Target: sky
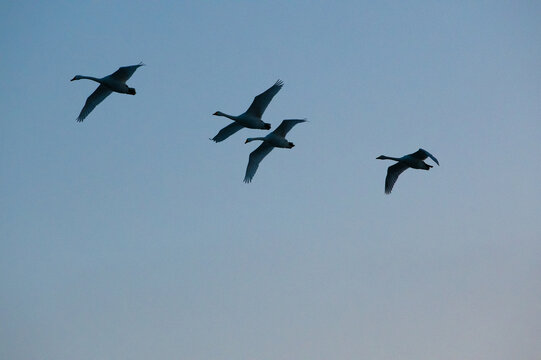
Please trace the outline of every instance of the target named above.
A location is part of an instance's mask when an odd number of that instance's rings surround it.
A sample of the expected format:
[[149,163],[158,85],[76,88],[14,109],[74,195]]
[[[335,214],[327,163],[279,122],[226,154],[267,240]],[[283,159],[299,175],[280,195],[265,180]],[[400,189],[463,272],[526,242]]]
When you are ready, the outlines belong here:
[[[541,359],[541,186],[541,40],[540,3],[535,1],[339,1],[170,1],[0,2],[0,358],[21,360],[176,359],[416,359]],[[295,149],[276,149],[265,158],[251,184],[242,183],[249,155],[259,143],[244,144],[245,138],[265,135],[264,131],[245,129],[218,144],[208,140],[230,121],[211,115],[217,110],[236,115],[245,111],[254,97],[279,79],[285,83],[262,117],[275,128],[283,118],[309,118],[287,134]],[[128,82],[138,95],[112,94],[80,124],[75,119],[96,84],[90,81],[69,82],[76,73],[100,77],[141,61],[145,63]],[[377,155],[402,156],[423,147],[441,162],[428,172],[409,170],[400,175],[391,195],[384,195],[384,180],[389,161],[376,160]]]

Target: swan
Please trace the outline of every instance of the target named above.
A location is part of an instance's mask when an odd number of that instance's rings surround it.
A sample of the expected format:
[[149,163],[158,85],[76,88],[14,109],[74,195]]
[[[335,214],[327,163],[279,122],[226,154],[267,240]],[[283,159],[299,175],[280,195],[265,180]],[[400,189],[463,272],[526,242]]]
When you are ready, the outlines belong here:
[[90,113],[94,108],[113,92],[135,95],[136,93],[135,89],[128,86],[126,82],[140,66],[145,66],[142,62],[136,65],[121,67],[118,70],[111,74],[102,78],[91,77],[91,76],[76,75],[71,81],[86,79],[94,81],[100,84],[96,90],[87,98],[86,102],[77,119],[78,122],[82,122]]
[[282,81],[278,79],[274,85],[262,93],[256,96],[247,111],[240,115],[236,116],[226,114],[220,111],[215,112],[213,115],[226,117],[234,121],[233,122],[219,131],[219,132],[215,137],[211,139],[217,143],[226,139],[244,127],[254,129],[259,129],[270,130],[271,124],[263,122],[261,118],[265,110],[275,95],[279,92],[283,85]]
[[293,143],[288,141],[285,137],[290,130],[297,124],[308,121],[305,119],[288,119],[282,121],[280,125],[275,130],[263,137],[246,138],[245,144],[255,140],[259,140],[263,142],[259,147],[250,154],[245,176],[244,181],[246,183],[250,183],[256,172],[260,163],[264,158],[267,155],[276,147],[281,148],[286,148],[290,149],[295,146]]
[[390,194],[395,183],[400,174],[409,168],[427,170],[433,167],[433,166],[427,164],[423,161],[429,156],[439,167],[439,162],[434,156],[424,149],[420,148],[419,150],[411,154],[406,155],[400,158],[390,157],[383,155],[381,155],[375,159],[384,160],[394,160],[398,162],[388,168],[385,183],[385,193]]

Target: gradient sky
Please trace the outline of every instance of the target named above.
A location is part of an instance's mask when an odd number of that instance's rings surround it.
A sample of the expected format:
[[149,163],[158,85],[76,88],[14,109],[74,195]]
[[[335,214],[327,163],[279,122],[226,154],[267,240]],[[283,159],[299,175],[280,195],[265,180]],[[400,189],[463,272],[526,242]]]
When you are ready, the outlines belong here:
[[[541,4],[537,1],[369,2],[253,1],[155,1],[1,1],[0,10],[0,358],[13,360],[284,359],[455,359],[541,359],[541,66]],[[217,110],[237,115],[279,78],[286,82],[263,116],[275,128],[283,118],[308,118],[310,122],[296,126],[287,136],[297,147],[273,151],[262,163],[251,185],[242,183],[249,153],[259,144],[244,144],[245,137],[265,134],[257,130],[243,130],[218,145],[208,140],[229,121],[210,115]],[[89,81],[69,82],[75,74],[102,76],[140,61],[147,63],[127,83],[138,90],[136,96],[112,94],[81,123],[74,121],[95,84]],[[401,156],[422,147],[434,154],[441,163],[428,172],[409,170],[402,174],[390,196],[383,194],[386,169],[393,162],[374,160],[378,155]]]

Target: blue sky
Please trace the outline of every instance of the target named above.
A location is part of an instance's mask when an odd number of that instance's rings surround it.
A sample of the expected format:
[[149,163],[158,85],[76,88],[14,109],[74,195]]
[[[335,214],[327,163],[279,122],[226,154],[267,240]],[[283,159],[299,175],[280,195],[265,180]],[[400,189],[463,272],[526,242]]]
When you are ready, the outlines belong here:
[[[541,285],[540,164],[541,114],[541,4],[531,1],[407,2],[233,2],[55,1],[40,3],[20,1],[0,4],[0,147],[0,358],[25,360],[104,359],[537,359],[541,353]],[[243,144],[246,137],[265,134],[256,130],[243,130],[218,145],[208,140],[229,122],[211,114],[218,110],[238,115],[248,107],[253,97],[279,79],[286,83],[263,115],[275,128],[283,118],[308,118],[311,122],[296,126],[287,137],[297,145],[293,150],[276,149],[262,163],[251,185],[242,183],[248,155],[258,144]],[[89,81],[69,82],[75,74],[106,76],[121,66],[146,62],[127,83],[138,90],[136,96],[112,94],[81,123],[74,121],[95,84]],[[428,172],[408,170],[400,177],[391,196],[383,193],[387,162],[375,160],[378,155],[401,156],[421,147],[431,151],[442,164]]]

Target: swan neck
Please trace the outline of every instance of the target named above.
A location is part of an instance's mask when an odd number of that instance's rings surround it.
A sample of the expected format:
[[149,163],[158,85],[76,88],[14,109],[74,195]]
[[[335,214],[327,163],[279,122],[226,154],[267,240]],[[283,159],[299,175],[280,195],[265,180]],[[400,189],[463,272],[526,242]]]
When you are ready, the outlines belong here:
[[217,111],[214,115],[219,116],[226,117],[234,121],[236,120],[236,117],[222,112],[221,111]]
[[237,117],[235,116],[223,113],[222,113],[221,117],[222,116],[226,117],[234,121],[236,121]]
[[254,137],[252,138],[247,138],[246,143],[256,140],[264,141],[266,139],[263,137]]
[[78,78],[81,79],[86,79],[94,81],[100,83],[102,82],[100,78],[98,78],[90,76],[79,75]]
[[389,160],[400,161],[400,158],[385,156],[386,155],[381,155],[379,158],[379,159],[384,160]]

